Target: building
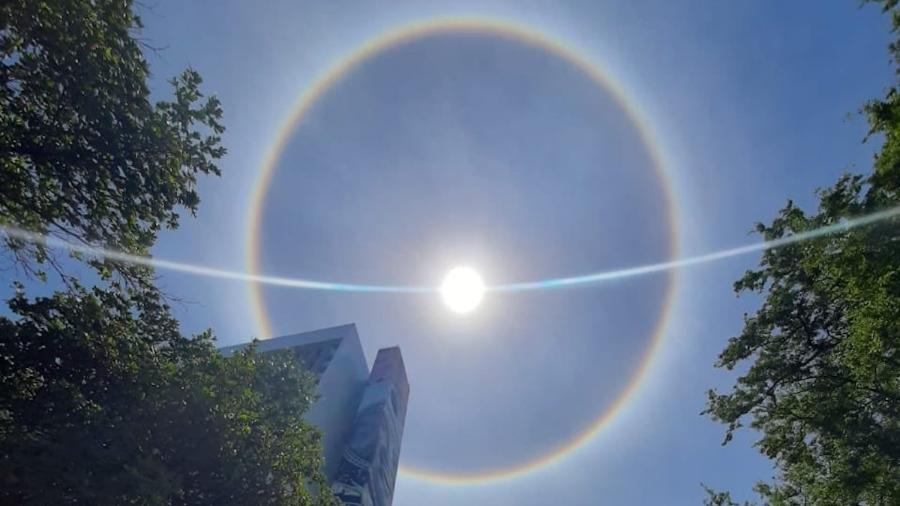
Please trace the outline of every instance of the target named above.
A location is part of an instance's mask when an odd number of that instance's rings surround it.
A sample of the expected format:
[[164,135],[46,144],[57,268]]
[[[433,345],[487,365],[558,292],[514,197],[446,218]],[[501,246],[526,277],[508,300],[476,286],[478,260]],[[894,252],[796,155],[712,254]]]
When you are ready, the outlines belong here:
[[[386,348],[378,351],[370,373],[355,326],[351,324],[259,341],[258,348],[262,352],[289,349],[293,350],[298,360],[315,376],[319,398],[305,417],[323,432],[324,471],[338,497],[347,505],[372,506],[388,506],[392,503],[409,392],[409,386],[401,353],[398,347]],[[220,351],[226,356],[247,345],[243,344],[224,348]]]
[[332,482],[334,492],[345,504],[365,506],[391,505],[398,465],[409,391],[405,369],[399,347],[393,347],[379,350],[352,425],[351,432],[345,445],[337,473]]

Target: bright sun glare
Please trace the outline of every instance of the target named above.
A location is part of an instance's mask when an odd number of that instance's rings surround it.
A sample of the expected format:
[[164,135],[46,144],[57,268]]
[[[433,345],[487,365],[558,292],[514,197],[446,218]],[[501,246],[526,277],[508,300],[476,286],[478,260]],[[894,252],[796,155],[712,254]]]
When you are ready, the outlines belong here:
[[482,278],[474,269],[467,267],[455,267],[448,272],[444,278],[440,290],[444,302],[452,311],[462,314],[470,312],[478,306],[483,298],[485,287]]

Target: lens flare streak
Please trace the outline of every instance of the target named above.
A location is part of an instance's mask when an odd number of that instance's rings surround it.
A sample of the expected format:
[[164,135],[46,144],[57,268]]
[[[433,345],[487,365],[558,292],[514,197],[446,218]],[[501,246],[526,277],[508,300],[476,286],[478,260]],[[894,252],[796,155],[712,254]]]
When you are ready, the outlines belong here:
[[819,238],[882,221],[900,215],[900,206],[852,219],[845,219],[838,223],[791,235],[770,241],[756,243],[710,253],[663,262],[576,276],[536,281],[506,284],[487,287],[488,291],[511,292],[562,288],[647,275],[735,257],[759,251],[774,249],[791,244]]
[[354,292],[402,293],[423,293],[432,292],[437,289],[430,287],[374,285],[337,283],[284,277],[250,274],[243,272],[131,254],[120,251],[66,241],[58,238],[13,227],[0,226],[0,230],[10,238],[35,244],[41,244],[50,247],[136,265],[140,265],[201,276],[239,281],[260,283],[268,285],[310,290]]
[[[207,277],[257,283],[298,289],[345,292],[374,293],[429,293],[441,291],[439,286],[353,284],[255,274],[145,256],[129,254],[124,252],[69,241],[15,227],[0,226],[0,231],[12,239],[115,261]],[[755,252],[773,249],[846,231],[900,216],[900,206],[889,209],[770,241],[751,244],[691,257],[621,269],[604,271],[577,276],[497,285],[484,287],[486,291],[501,292],[516,292],[555,289],[595,284],[653,274],[730,258]]]

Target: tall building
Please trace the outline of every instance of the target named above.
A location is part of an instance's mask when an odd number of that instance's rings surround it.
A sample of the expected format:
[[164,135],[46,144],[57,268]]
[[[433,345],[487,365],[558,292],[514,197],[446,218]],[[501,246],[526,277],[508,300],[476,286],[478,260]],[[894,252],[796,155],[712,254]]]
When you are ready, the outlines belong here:
[[[291,349],[300,363],[314,375],[319,398],[306,415],[307,420],[323,431],[324,472],[333,486],[335,494],[347,505],[374,506],[388,506],[392,503],[409,392],[409,387],[400,348],[394,347],[379,350],[370,373],[354,324],[340,326],[259,341],[258,348],[262,352]],[[247,345],[243,344],[220,349],[227,356]]]
[[409,393],[409,387],[401,354],[398,346],[379,350],[360,403],[333,484],[334,493],[347,505],[372,506],[391,505],[399,460],[400,449]]

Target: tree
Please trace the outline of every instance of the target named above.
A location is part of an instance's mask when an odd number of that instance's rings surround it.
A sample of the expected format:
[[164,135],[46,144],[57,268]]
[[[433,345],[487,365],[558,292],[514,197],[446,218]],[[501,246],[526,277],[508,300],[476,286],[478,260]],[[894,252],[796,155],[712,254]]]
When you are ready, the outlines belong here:
[[729,492],[718,492],[704,485],[703,487],[707,493],[707,497],[704,502],[704,506],[753,506],[750,502],[739,503],[733,500]]
[[[12,225],[73,240],[145,255],[162,227],[175,228],[179,222],[179,206],[194,214],[200,201],[196,189],[196,174],[220,174],[215,162],[226,153],[220,142],[222,109],[216,96],[205,99],[200,91],[201,75],[190,69],[171,81],[175,100],[150,103],[148,84],[149,69],[136,33],[142,27],[140,18],[132,12],[132,0],[13,0],[0,3],[0,225]],[[6,244],[21,265],[32,271],[34,264],[51,260],[44,248],[6,238]],[[135,267],[92,261],[107,276],[113,268],[131,277],[143,272]]]
[[[762,435],[755,445],[776,464],[779,474],[774,483],[758,483],[757,490],[766,503],[777,505],[900,505],[900,220],[896,219],[764,252],[758,269],[749,271],[734,284],[736,292],[758,292],[765,296],[756,314],[746,315],[743,332],[730,340],[715,365],[729,369],[750,363],[728,394],[710,391],[706,414],[728,425],[725,444],[746,421]],[[883,100],[870,102],[865,108],[871,127],[870,136],[884,136],[871,175],[844,175],[833,187],[818,191],[819,205],[815,213],[806,213],[790,201],[770,225],[759,224],[756,229],[767,241],[837,223],[844,219],[900,205],[900,94],[892,87]],[[895,31],[900,25],[896,0],[886,0],[881,7],[893,17]],[[734,504],[728,496],[711,492],[707,504]],[[890,50],[900,64],[900,45],[893,43]]]
[[[215,350],[211,332],[185,338],[152,284],[151,269],[89,258],[105,279],[104,288],[87,288],[65,273],[45,248],[6,238],[4,243],[20,266],[37,273],[49,261],[64,277],[70,290],[33,300],[26,297],[21,283],[9,303],[11,314],[0,319],[0,504],[220,504],[301,505],[334,502],[321,471],[320,433],[301,419],[314,398],[314,382],[289,354],[258,354],[253,347],[226,359]],[[199,73],[189,69],[173,81],[173,101],[149,102],[148,70],[137,35],[142,25],[129,0],[10,0],[0,3],[0,225],[20,227],[70,240],[146,255],[162,227],[176,228],[182,208],[194,214],[200,201],[195,187],[198,174],[220,174],[215,162],[226,153],[220,143],[222,110],[216,97],[203,98]]]
[[17,319],[0,318],[0,425],[0,504],[169,504],[276,505],[331,504],[332,498],[321,468],[320,433],[301,418],[314,398],[314,384],[289,353],[257,353],[253,347],[226,359],[215,349],[209,332],[189,339],[179,334],[178,326],[154,292],[143,292],[129,300],[120,290],[76,287],[71,291],[31,301],[20,292],[9,304]]

